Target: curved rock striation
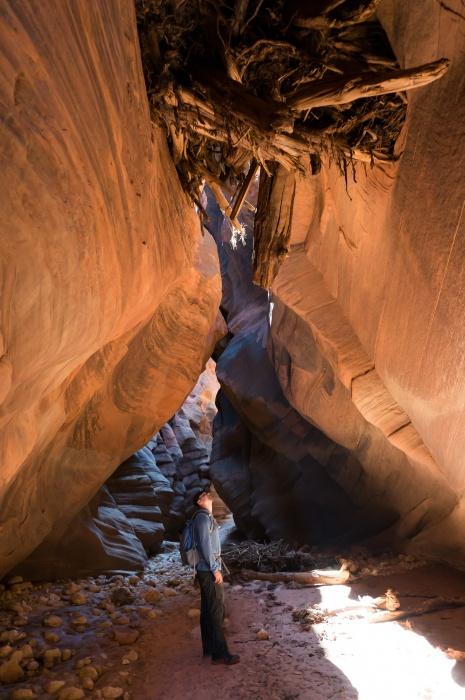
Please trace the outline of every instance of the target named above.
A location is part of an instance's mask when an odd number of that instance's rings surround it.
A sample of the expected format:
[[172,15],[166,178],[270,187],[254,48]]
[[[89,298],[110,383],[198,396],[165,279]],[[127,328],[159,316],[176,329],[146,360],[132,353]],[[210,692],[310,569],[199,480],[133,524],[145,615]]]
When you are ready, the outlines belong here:
[[60,579],[104,573],[124,573],[142,570],[147,562],[146,552],[130,521],[121,510],[108,488],[104,485],[82,510],[64,527],[60,531],[60,537],[46,540],[14,569],[14,575],[19,575],[28,580],[39,580]]
[[173,415],[193,386],[222,330],[217,320],[220,286],[216,248],[209,235],[202,233],[197,216],[183,194],[163,139],[150,121],[138,47],[133,3],[128,0],[41,4],[6,1],[0,23],[2,75],[0,81],[0,109],[6,117],[0,125],[2,210],[0,241],[1,287],[0,316],[0,577],[42,543],[53,551],[73,517],[82,510],[118,465],[140,447]]
[[158,467],[151,451],[148,447],[144,447],[122,463],[109,479],[106,484],[118,507],[126,517],[145,550],[150,555],[155,555],[159,550],[164,537],[165,530],[163,522],[163,518],[167,513],[174,495],[169,480],[163,475]]
[[[217,388],[214,362],[210,359],[207,366],[181,408],[144,446],[119,465],[95,496],[60,532],[59,538],[48,538],[14,569],[11,575],[19,575],[29,580],[114,573],[125,573],[143,570],[149,557],[159,553],[164,538],[177,539],[186,519],[192,512],[192,498],[194,491],[210,485],[209,458],[212,413],[217,413],[213,401]],[[217,515],[224,514],[225,506],[218,498],[215,504]]]
[[422,8],[386,0],[380,7],[380,15],[402,64],[409,65],[435,52],[445,52],[451,60],[451,70],[443,82],[409,95],[408,119],[403,133],[402,158],[394,165],[368,170],[357,168],[357,181],[345,183],[332,166],[297,182],[296,200],[306,201],[310,211],[303,217],[299,206],[293,222],[290,253],[273,284],[274,305],[272,329],[274,363],[287,398],[299,412],[337,442],[353,451],[363,466],[364,479],[353,484],[349,474],[338,474],[337,480],[351,497],[390,507],[398,516],[381,541],[398,544],[416,553],[465,565],[465,504],[461,495],[464,486],[463,457],[463,319],[462,267],[465,252],[460,242],[465,232],[463,197],[465,155],[457,146],[464,138],[463,70],[465,59],[459,18],[446,8],[429,2],[427,22]]

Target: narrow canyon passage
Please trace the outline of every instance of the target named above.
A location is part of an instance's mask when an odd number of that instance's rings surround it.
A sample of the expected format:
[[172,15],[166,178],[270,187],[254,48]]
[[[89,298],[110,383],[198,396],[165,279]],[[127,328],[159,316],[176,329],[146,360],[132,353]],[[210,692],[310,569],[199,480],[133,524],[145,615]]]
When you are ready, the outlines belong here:
[[[0,699],[244,700],[453,700],[465,697],[465,81],[465,0],[314,0],[42,0],[3,0],[0,12],[0,680]],[[211,491],[214,516],[220,524],[229,655],[223,644],[219,666],[202,656],[199,583],[181,562],[182,537],[204,492]],[[206,563],[213,577],[220,559]]]

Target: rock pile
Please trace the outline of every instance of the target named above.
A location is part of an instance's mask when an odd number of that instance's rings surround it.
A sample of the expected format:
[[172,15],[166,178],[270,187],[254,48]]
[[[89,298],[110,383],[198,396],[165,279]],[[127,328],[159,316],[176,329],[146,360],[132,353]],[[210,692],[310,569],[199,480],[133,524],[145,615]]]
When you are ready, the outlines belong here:
[[136,664],[143,655],[143,636],[145,628],[163,614],[163,602],[169,597],[193,591],[190,572],[181,565],[177,546],[167,544],[163,556],[151,561],[141,576],[101,575],[78,580],[34,585],[18,576],[11,577],[0,588],[0,696],[20,700],[32,698],[57,698],[61,700],[78,700],[85,697],[130,699]]

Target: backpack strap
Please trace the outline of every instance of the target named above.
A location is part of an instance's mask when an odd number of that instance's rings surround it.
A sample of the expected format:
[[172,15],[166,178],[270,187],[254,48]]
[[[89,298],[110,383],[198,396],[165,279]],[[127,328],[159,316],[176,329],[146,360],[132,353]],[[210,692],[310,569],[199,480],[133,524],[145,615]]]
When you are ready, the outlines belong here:
[[[198,515],[199,515],[201,511],[197,510],[192,516],[190,520],[191,525],[192,529],[192,536],[193,548],[197,554],[197,548],[195,535],[194,526],[194,522],[197,516]],[[194,564],[193,567],[193,577],[195,580],[196,574],[196,564]]]

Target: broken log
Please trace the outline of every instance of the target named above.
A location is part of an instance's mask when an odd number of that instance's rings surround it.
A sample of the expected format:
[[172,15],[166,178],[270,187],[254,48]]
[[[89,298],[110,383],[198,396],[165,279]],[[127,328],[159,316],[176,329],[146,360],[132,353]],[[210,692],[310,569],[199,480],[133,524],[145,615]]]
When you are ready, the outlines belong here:
[[260,572],[249,570],[242,570],[240,573],[241,577],[247,580],[258,580],[279,583],[281,582],[286,583],[293,582],[309,586],[326,585],[338,585],[347,583],[350,578],[350,574],[347,570],[331,571],[314,570],[309,572]]
[[340,16],[341,20],[345,25],[358,24],[365,22],[371,18],[372,18],[377,8],[380,4],[382,0],[359,0],[358,4],[354,8],[354,3],[345,1],[340,8],[335,8]]
[[[213,192],[216,200],[221,210],[229,216],[231,212],[231,205],[226,196],[227,195],[233,198],[234,192],[231,186],[228,182],[224,182],[210,173],[205,168],[199,167],[199,169],[203,176],[207,184]],[[252,213],[256,213],[256,207],[246,199],[244,199],[242,206]]]
[[415,68],[363,74],[356,76],[346,77],[329,80],[317,80],[298,90],[287,97],[287,105],[298,112],[322,107],[343,105],[358,99],[409,90],[425,85],[442,77],[448,69],[449,63],[448,59],[443,58]]
[[[436,596],[434,600],[429,600],[419,607],[411,610],[400,610],[396,607],[400,604],[397,597],[389,588],[386,596],[376,599],[369,603],[348,605],[341,608],[330,610],[322,609],[319,605],[294,609],[293,614],[293,619],[304,624],[318,624],[339,616],[354,615],[359,619],[363,619],[371,624],[398,621],[448,609],[465,607],[465,598],[444,599]],[[388,609],[386,613],[371,616],[366,613],[373,613],[376,608]]]
[[217,203],[224,216],[229,219],[233,228],[237,230],[241,230],[241,225],[239,221],[231,212],[231,205],[224,193],[221,184],[204,171],[204,178],[206,183],[212,192]]
[[428,601],[421,606],[408,611],[406,610],[397,610],[386,613],[380,616],[377,616],[370,620],[371,623],[378,623],[396,621],[424,615],[444,610],[465,607],[465,598],[456,598],[452,599],[436,598],[436,599]]
[[296,179],[295,173],[287,171],[282,165],[271,164],[269,176],[263,168],[261,173],[254,230],[253,279],[254,283],[269,290],[279,268],[287,254],[290,236],[295,195]]
[[259,165],[255,158],[253,159],[250,165],[248,173],[243,183],[238,192],[235,200],[231,210],[230,218],[234,220],[239,213],[243,205],[251,185],[254,177],[258,169]]

